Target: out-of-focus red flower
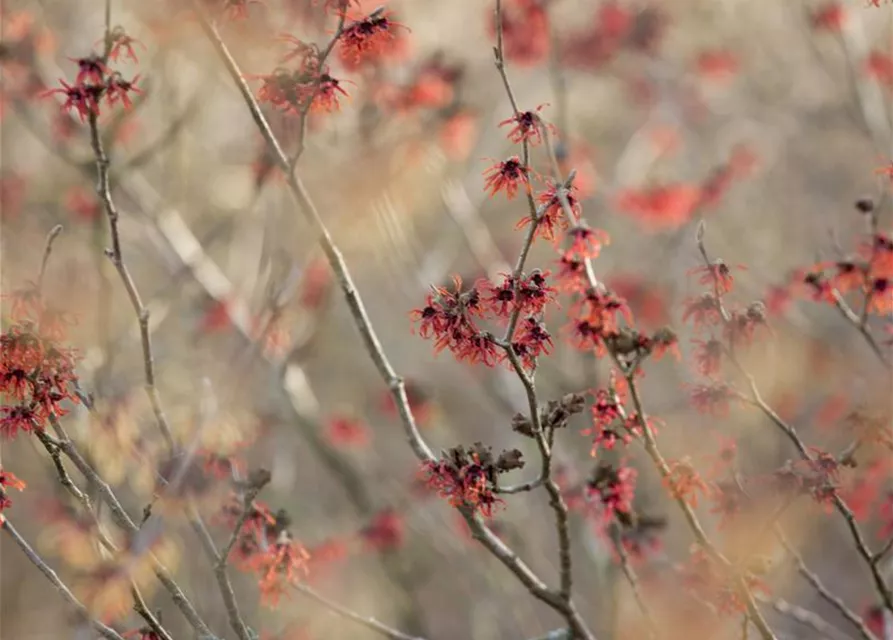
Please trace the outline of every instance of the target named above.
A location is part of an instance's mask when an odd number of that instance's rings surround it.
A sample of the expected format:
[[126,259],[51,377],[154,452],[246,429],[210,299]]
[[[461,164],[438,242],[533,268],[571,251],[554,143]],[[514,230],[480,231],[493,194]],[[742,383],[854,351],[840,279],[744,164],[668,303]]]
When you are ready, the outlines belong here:
[[[504,56],[510,62],[520,66],[534,66],[546,60],[550,50],[549,23],[548,13],[545,4],[536,0],[505,0],[502,4],[502,28]],[[493,18],[494,11],[490,8],[486,18],[489,32],[494,39],[496,30]]]
[[637,471],[631,467],[625,466],[616,466],[606,463],[601,463],[596,468],[586,485],[586,493],[589,500],[595,502],[602,522],[607,523],[612,521],[619,515],[632,514],[632,504],[635,494]]
[[361,530],[360,537],[367,548],[380,551],[387,551],[401,547],[405,537],[405,526],[403,516],[394,509],[388,508],[376,514],[368,526]]
[[337,447],[348,446],[361,446],[369,442],[370,436],[368,425],[360,419],[355,417],[343,415],[344,416],[334,416],[328,420],[326,431],[326,435],[330,443]]
[[[416,421],[419,426],[424,426],[429,423],[434,413],[435,407],[430,395],[420,384],[408,379],[405,383],[405,389],[410,408]],[[386,415],[397,416],[397,408],[390,391],[383,393],[380,408]]]
[[7,173],[0,178],[0,219],[8,221],[14,220],[21,213],[27,191],[27,182],[22,176],[16,173]]
[[561,141],[556,145],[555,152],[561,172],[565,175],[569,174],[571,170],[575,170],[576,174],[573,184],[576,196],[581,200],[591,197],[595,193],[598,180],[598,173],[593,160],[593,151],[585,142],[573,140],[565,143]]
[[14,489],[20,491],[24,490],[26,486],[25,482],[21,480],[12,473],[0,467],[0,525],[3,521],[2,512],[12,506],[12,501],[8,496],[7,489]]
[[820,31],[839,32],[848,17],[847,9],[838,2],[828,2],[811,14],[811,25],[815,30]]
[[75,186],[68,190],[65,197],[65,206],[76,218],[84,222],[92,222],[102,213],[96,195],[88,192],[84,188],[79,186]]
[[477,113],[468,109],[459,109],[445,118],[441,125],[439,136],[440,147],[450,160],[459,161],[467,159],[474,147],[479,126],[479,117]]
[[677,228],[689,221],[701,200],[702,192],[699,187],[682,184],[669,184],[641,189],[631,189],[621,190],[615,203],[619,210],[632,216],[646,229],[657,231]]
[[[118,62],[123,55],[125,60],[129,60],[135,63],[139,62],[133,45],[137,45],[145,51],[147,47],[140,41],[127,34],[123,27],[115,26],[108,35],[109,37],[108,46],[110,47],[109,54],[109,60],[113,62]],[[99,40],[93,45],[105,44],[103,40]]]
[[227,330],[232,324],[231,312],[231,302],[227,300],[212,300],[202,315],[199,321],[198,328],[201,333],[206,334],[216,333]]
[[737,398],[732,389],[723,382],[716,382],[712,384],[697,384],[690,387],[690,402],[697,411],[721,418],[728,417],[730,410],[731,402]]
[[688,270],[687,274],[691,275],[695,274],[699,275],[698,283],[714,291],[720,295],[725,295],[732,291],[734,284],[734,280],[732,274],[732,269],[745,270],[748,268],[744,265],[736,265],[731,267],[721,260],[716,260],[712,264],[699,266]]
[[334,537],[328,539],[313,546],[308,550],[309,556],[307,563],[307,581],[312,582],[318,582],[339,567],[339,563],[348,558],[351,552],[351,540],[344,538]]
[[664,478],[664,484],[674,499],[682,500],[693,507],[697,507],[699,494],[706,495],[708,486],[695,469],[687,460],[669,462],[669,475]]
[[283,595],[287,596],[290,588],[308,574],[308,563],[310,556],[304,546],[291,538],[287,531],[282,531],[276,541],[264,552],[256,555],[254,561],[254,567],[261,577],[259,585],[262,600],[265,604],[275,607]]
[[893,87],[893,58],[888,54],[875,50],[870,53],[866,59],[864,65],[865,74],[887,87]]
[[660,286],[634,274],[622,273],[610,276],[605,281],[609,289],[613,291],[626,300],[639,326],[646,329],[656,329],[669,323],[670,319],[670,314],[666,297]]
[[713,50],[700,53],[696,59],[695,66],[698,74],[704,79],[720,81],[729,79],[737,75],[740,69],[740,65],[737,56],[728,51],[722,50]]
[[397,45],[398,41],[403,40],[401,31],[408,30],[406,26],[393,20],[390,12],[378,8],[370,14],[347,24],[344,28],[338,40],[339,54],[341,61],[348,69],[355,68],[362,62],[387,57],[398,49]]

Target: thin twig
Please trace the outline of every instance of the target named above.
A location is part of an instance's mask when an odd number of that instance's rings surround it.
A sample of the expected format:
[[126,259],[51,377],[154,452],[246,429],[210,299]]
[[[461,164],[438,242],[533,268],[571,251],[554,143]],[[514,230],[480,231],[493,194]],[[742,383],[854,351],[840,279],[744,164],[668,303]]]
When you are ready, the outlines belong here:
[[228,575],[226,562],[222,560],[211,535],[198,511],[191,503],[189,507],[190,515],[190,522],[197,535],[202,546],[212,563],[218,585],[227,613],[229,624],[240,640],[251,640],[255,638],[245,623],[240,611],[233,587]]
[[810,570],[801,556],[789,541],[780,528],[776,528],[776,535],[787,552],[794,561],[800,574],[814,589],[820,597],[840,613],[842,617],[854,626],[864,640],[876,640],[874,635],[865,624],[862,618],[843,602],[843,600],[831,592],[823,583],[817,574]]
[[387,626],[371,617],[364,617],[327,598],[305,584],[298,583],[294,586],[295,590],[320,604],[339,616],[352,621],[383,636],[392,640],[424,640],[423,638],[412,636]]
[[619,563],[622,571],[630,587],[638,607],[646,622],[648,629],[648,636],[653,639],[661,636],[654,618],[646,602],[642,593],[637,575],[629,560],[629,555],[626,550],[620,537],[620,532],[617,526],[612,527],[611,536],[612,543],[619,557]]
[[410,444],[417,457],[424,461],[432,461],[436,458],[421,436],[410,408],[403,379],[397,375],[383,351],[376,333],[369,322],[368,314],[357,291],[342,255],[300,179],[291,169],[289,161],[247,84],[242,73],[216,28],[208,19],[202,7],[196,1],[194,5],[198,13],[203,29],[225,65],[249,109],[251,115],[268,145],[279,168],[288,175],[287,186],[298,207],[316,229],[324,252],[344,294],[352,315],[366,347],[378,371],[391,391]]
[[[302,182],[290,166],[289,161],[259,107],[239,68],[215,27],[208,19],[202,7],[194,2],[203,29],[225,65],[248,107],[252,117],[270,148],[277,164],[286,174],[288,188],[299,209],[310,221],[318,234],[325,255],[338,281],[365,347],[380,375],[387,385],[394,400],[410,446],[418,459],[423,462],[436,461],[435,456],[420,434],[408,401],[403,378],[397,375],[383,349],[342,255]],[[592,638],[574,607],[543,585],[542,581],[484,524],[479,514],[460,509],[474,536],[522,581],[531,593],[565,615],[571,621],[575,633],[582,638]]]
[[780,614],[785,616],[821,635],[834,640],[847,640],[851,637],[835,627],[816,613],[780,598],[771,598],[757,594],[756,598],[759,602],[770,606]]
[[5,517],[0,520],[0,525],[7,533],[28,558],[49,581],[65,600],[77,611],[78,615],[86,621],[104,638],[111,640],[125,640],[122,636],[106,625],[92,617],[87,609],[61,580],[54,570],[50,568],[19,533],[9,520]]
[[[560,489],[552,477],[552,447],[541,421],[539,405],[532,373],[528,374],[523,368],[513,346],[514,333],[521,314],[522,305],[517,305],[510,316],[502,343],[511,364],[523,385],[527,396],[531,424],[542,462],[541,481],[549,496],[549,503],[555,515],[555,525],[559,548],[560,582],[560,597],[566,604],[565,615],[574,637],[591,638],[591,634],[576,614],[572,601],[573,565],[570,548],[570,538],[568,508]],[[528,172],[525,182],[527,200],[532,218],[513,273],[513,287],[516,298],[520,288],[526,261],[535,238],[539,221],[545,211],[539,211],[534,199],[529,175],[530,149],[529,141],[525,138],[522,142],[523,170]],[[502,0],[496,0],[494,15],[497,42],[494,51],[495,66],[501,78],[515,116],[519,116],[520,112],[506,69],[504,54]],[[573,173],[562,188],[568,188],[574,177]]]
[[91,111],[89,121],[91,143],[95,157],[98,177],[97,178],[96,191],[104,207],[109,223],[112,248],[106,252],[119,274],[139,323],[143,355],[143,363],[146,391],[161,434],[171,452],[176,451],[176,444],[166,417],[162,409],[160,397],[156,386],[154,356],[149,328],[149,311],[143,304],[135,283],[124,261],[118,225],[119,213],[111,195],[109,172],[110,163],[105,151],[99,131],[98,114]]
[[40,296],[43,290],[43,284],[47,266],[53,247],[54,243],[57,238],[63,231],[63,225],[57,223],[51,230],[47,236],[37,281],[37,295]]
[[[57,436],[55,442],[58,447],[97,491],[100,498],[109,508],[113,520],[117,526],[129,534],[136,535],[140,533],[140,528],[127,513],[110,487],[88,462],[74,445],[66,431],[55,417],[51,416],[49,420]],[[153,553],[149,552],[155,575],[169,593],[174,603],[197,633],[208,636],[213,636],[209,627],[199,615],[194,606],[173,578],[168,570]]]
[[[842,515],[856,547],[857,552],[869,568],[874,586],[886,608],[893,612],[893,594],[883,577],[853,512],[844,499],[835,490],[831,497],[831,501],[836,510]],[[727,351],[732,363],[746,380],[750,391],[749,401],[760,409],[771,422],[776,425],[794,446],[801,458],[808,463],[815,463],[815,457],[793,426],[789,424],[770,407],[761,396],[754,377],[744,368],[735,355],[730,338],[730,344]],[[712,270],[714,264],[709,257],[704,241],[705,223],[701,220],[696,233],[698,247],[707,268]],[[724,323],[729,325],[733,318],[725,308],[719,286],[718,278],[714,275],[715,290],[714,297]]]

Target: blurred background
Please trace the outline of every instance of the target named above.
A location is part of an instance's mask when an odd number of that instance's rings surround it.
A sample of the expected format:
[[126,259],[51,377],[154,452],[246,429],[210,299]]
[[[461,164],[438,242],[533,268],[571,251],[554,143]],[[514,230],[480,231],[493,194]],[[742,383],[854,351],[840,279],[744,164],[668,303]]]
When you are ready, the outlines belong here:
[[[443,501],[418,491],[416,461],[311,230],[293,204],[241,97],[185,3],[113,0],[111,21],[140,43],[114,67],[143,90],[131,110],[107,110],[102,119],[125,259],[150,315],[160,397],[177,437],[226,454],[238,445],[251,464],[273,472],[261,499],[289,512],[293,533],[312,553],[310,581],[322,594],[409,633],[433,639],[530,639],[562,625],[559,617],[534,600],[501,565],[470,539],[460,518]],[[643,386],[667,456],[703,464],[729,436],[763,470],[781,466],[793,453],[759,414],[743,408],[720,420],[695,413],[682,386],[695,380],[681,304],[702,289],[686,272],[699,264],[694,228],[703,218],[710,254],[748,270],[735,272],[737,301],[767,300],[797,269],[853,251],[866,226],[853,204],[860,196],[879,199],[882,227],[890,227],[886,178],[874,172],[890,159],[893,6],[865,7],[862,0],[759,2],[736,0],[504,0],[507,69],[520,109],[536,109],[559,129],[557,153],[564,170],[576,169],[585,218],[613,238],[594,265],[599,276],[628,301],[641,327],[676,329],[684,358],[650,365]],[[412,333],[409,312],[422,305],[431,285],[504,272],[518,255],[524,204],[485,194],[483,171],[517,151],[498,124],[513,114],[493,61],[493,2],[396,0],[387,4],[398,36],[376,60],[358,65],[335,50],[328,62],[347,93],[338,112],[310,114],[297,169],[342,251],[386,351],[409,387],[426,438],[435,451],[473,442],[523,450],[531,462],[505,479],[520,482],[536,474],[535,447],[511,430],[511,416],[526,406],[522,386],[509,372],[462,365]],[[81,353],[81,385],[97,405],[93,415],[78,406],[64,419],[68,429],[135,515],[151,496],[162,449],[145,393],[138,325],[120,280],[104,253],[108,224],[93,191],[96,175],[87,126],[41,93],[77,76],[75,59],[88,55],[104,33],[103,2],[2,1],[0,201],[3,293],[36,278],[49,229],[63,224],[45,275],[48,299],[69,318],[67,340]],[[799,427],[805,440],[833,448],[842,442],[834,417],[860,404],[887,409],[890,380],[862,338],[831,306],[799,302],[772,316],[773,338],[747,356],[764,398]],[[256,93],[289,49],[281,33],[325,46],[336,25],[320,0],[267,0],[247,5],[247,19],[232,19],[236,2],[205,3],[220,16],[221,33]],[[66,532],[65,497],[44,452],[22,438],[2,448],[3,465],[29,484],[8,515],[62,577],[77,583],[80,570],[58,548]],[[600,638],[641,638],[634,602],[590,518],[572,519],[577,605]],[[72,637],[73,622],[63,603],[6,537],[0,537],[0,634],[4,640]],[[857,611],[873,603],[871,586],[838,519],[804,507],[791,525],[806,561]],[[270,639],[375,637],[297,594],[274,610],[259,607],[252,578],[237,576],[235,584],[247,618]],[[557,580],[557,544],[545,494],[510,496],[493,521],[500,536],[549,582]],[[214,630],[228,628],[212,572],[189,525],[174,513],[165,518],[171,568]],[[640,448],[629,448],[626,459],[639,470],[636,510],[667,521],[662,548],[638,568],[645,579],[685,557],[692,539]],[[560,309],[547,318],[557,349],[541,363],[536,380],[543,400],[606,385],[608,366],[565,345]],[[593,467],[585,413],[557,441],[559,465],[578,484]],[[769,574],[774,596],[818,611],[839,628],[847,627],[781,559]],[[302,139],[298,119],[263,105],[289,154]],[[146,592],[176,638],[188,637],[180,615],[148,579]],[[817,631],[766,607],[782,638],[821,638]],[[714,190],[697,208],[673,200],[679,184]],[[717,621],[673,637],[742,637]],[[528,264],[554,270],[555,250],[541,241]],[[548,176],[547,156],[537,147],[533,168]],[[647,204],[630,204],[630,194],[651,194]],[[370,13],[378,3],[362,2],[351,11]],[[132,614],[118,628],[140,626]]]

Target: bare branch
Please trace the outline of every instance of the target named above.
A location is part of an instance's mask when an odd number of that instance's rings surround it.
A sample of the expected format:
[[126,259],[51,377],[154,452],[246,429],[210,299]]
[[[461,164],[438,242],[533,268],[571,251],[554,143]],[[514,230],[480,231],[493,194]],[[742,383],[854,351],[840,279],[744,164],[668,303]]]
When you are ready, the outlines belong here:
[[320,604],[324,607],[342,618],[352,621],[383,636],[392,640],[425,640],[416,636],[412,636],[387,626],[371,617],[364,617],[323,596],[309,586],[300,583],[294,586],[295,590]]
[[0,525],[29,559],[50,582],[59,594],[77,611],[78,615],[86,621],[104,638],[108,640],[124,640],[123,636],[101,622],[93,618],[87,609],[75,596],[61,580],[54,570],[50,568],[19,533],[8,519],[4,517],[0,521]]

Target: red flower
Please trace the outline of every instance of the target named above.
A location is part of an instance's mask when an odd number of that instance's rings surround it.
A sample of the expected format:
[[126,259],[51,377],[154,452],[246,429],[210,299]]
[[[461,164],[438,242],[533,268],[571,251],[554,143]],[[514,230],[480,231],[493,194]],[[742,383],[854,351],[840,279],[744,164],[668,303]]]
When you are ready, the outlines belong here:
[[[14,219],[21,213],[27,190],[27,181],[21,176],[14,173],[8,173],[0,177],[0,221],[6,220],[7,221]],[[72,120],[63,114],[59,114],[70,122]]]
[[701,201],[702,193],[699,187],[680,184],[670,184],[639,190],[622,190],[617,198],[616,206],[622,211],[630,214],[639,220],[646,227],[656,230],[677,228],[689,220]]
[[589,291],[572,306],[571,312],[574,317],[585,320],[605,335],[616,334],[620,326],[619,319],[623,318],[629,326],[633,324],[632,314],[625,300],[612,292],[602,289]]
[[40,97],[48,97],[55,94],[60,94],[65,95],[66,99],[61,108],[64,111],[75,110],[83,123],[91,114],[99,116],[99,96],[103,88],[90,85],[86,86],[77,84],[73,86],[69,85],[62,79],[58,80],[63,87],[45,91],[40,94]]
[[696,339],[692,340],[697,346],[695,353],[695,357],[696,369],[699,374],[709,377],[713,377],[720,372],[724,351],[722,343],[714,338],[711,338],[707,341]]
[[[537,0],[505,0],[502,4],[502,30],[504,54],[506,59],[516,64],[524,66],[532,66],[544,61],[549,54],[550,46],[548,13],[545,6]],[[496,31],[491,8],[487,15],[488,30],[493,37]]]
[[467,109],[459,109],[443,121],[439,134],[440,145],[447,156],[454,160],[465,160],[473,149],[479,120],[477,114]]
[[514,125],[507,137],[514,143],[521,143],[528,141],[532,144],[537,144],[542,142],[543,139],[541,127],[545,126],[549,126],[551,132],[554,132],[554,127],[543,122],[538,113],[548,104],[541,104],[533,111],[517,112],[514,116],[499,123],[499,128],[508,125]]
[[[145,44],[129,36],[121,26],[116,26],[109,34],[109,59],[114,62],[118,62],[123,52],[128,60],[138,64],[138,59],[132,45],[137,44],[144,50],[146,50]],[[104,41],[101,40],[94,43],[98,45]]]
[[611,522],[617,514],[630,514],[632,510],[632,503],[635,493],[637,471],[633,468],[624,466],[616,467],[602,462],[595,470],[592,476],[587,482],[587,496],[598,504],[603,523]]
[[370,433],[367,424],[358,418],[347,416],[337,416],[330,419],[327,424],[326,434],[329,442],[336,446],[361,446],[368,443],[370,438]]
[[[717,260],[708,266],[700,266],[689,270],[687,274],[700,274],[699,284],[704,285],[710,285],[715,291],[720,296],[731,292],[734,284],[731,268],[721,260]],[[740,270],[746,270],[745,265],[737,265],[736,268]]]
[[724,325],[723,332],[727,341],[736,346],[751,344],[758,329],[764,329],[771,332],[766,319],[766,306],[760,302],[754,302],[744,312],[738,311],[732,311],[728,322]]
[[870,287],[867,294],[868,298],[868,310],[873,313],[883,316],[893,312],[893,279],[883,277],[876,278],[870,283]]
[[338,80],[331,76],[326,68],[320,71],[315,56],[309,56],[301,62],[300,68],[293,71],[278,69],[269,75],[256,77],[264,83],[257,93],[258,101],[268,103],[284,112],[296,114],[301,112],[310,101],[310,112],[331,112],[340,109],[339,96],[349,96]]
[[310,555],[300,543],[293,540],[288,532],[283,530],[274,544],[265,552],[256,556],[254,562],[254,568],[261,576],[259,585],[262,601],[271,606],[276,606],[282,595],[287,595],[289,588],[308,574],[308,562]]
[[92,222],[101,214],[101,210],[95,194],[89,194],[82,187],[76,186],[68,190],[65,198],[66,208],[70,210],[77,218],[85,222]]
[[368,548],[380,551],[388,551],[402,546],[405,536],[405,530],[403,518],[396,510],[388,508],[375,515],[371,523],[360,532],[360,537]]
[[534,233],[534,238],[539,237],[552,241],[556,240],[555,229],[564,230],[568,228],[570,224],[579,221],[581,213],[581,208],[576,195],[577,189],[572,185],[566,193],[570,210],[573,216],[573,221],[567,218],[558,193],[559,185],[551,183],[547,189],[537,195],[536,200],[538,204],[537,212],[538,216],[536,220],[531,216],[523,217],[516,226],[516,229],[521,229],[532,223],[536,222],[536,229]]
[[549,354],[553,345],[551,336],[542,323],[532,316],[521,321],[518,325],[512,340],[512,345],[515,352],[519,357],[523,366],[529,370],[535,369],[536,359],[540,356]]
[[485,190],[489,190],[491,196],[495,196],[499,191],[505,191],[507,198],[512,199],[516,196],[519,184],[524,184],[530,189],[529,175],[530,169],[522,165],[518,156],[513,156],[504,161],[499,162],[484,172],[485,178]]
[[647,353],[649,353],[654,360],[659,360],[668,353],[674,356],[677,360],[681,360],[681,354],[678,347],[678,336],[670,329],[666,327],[657,330],[651,337],[638,333],[637,340],[639,348]]
[[556,278],[562,291],[573,293],[577,293],[585,290],[588,286],[585,263],[581,260],[570,258],[566,256],[563,256],[557,261],[559,268]]
[[695,385],[691,388],[690,397],[693,406],[700,412],[709,414],[719,418],[727,417],[729,413],[731,401],[737,397],[729,386],[720,382],[707,385],[703,384]]
[[887,54],[877,51],[872,51],[869,55],[864,64],[865,73],[887,87],[893,86],[893,59]]
[[75,84],[81,86],[90,86],[88,85],[102,86],[105,80],[105,76],[108,71],[107,67],[100,57],[95,54],[84,58],[68,58],[73,62],[77,63],[79,70],[75,80]]
[[493,508],[503,502],[494,495],[479,461],[475,458],[467,464],[457,467],[445,461],[424,463],[423,468],[427,484],[432,488],[443,498],[447,499],[452,507],[465,506],[478,510],[486,517],[492,517]]
[[348,64],[355,64],[363,59],[378,57],[391,46],[396,37],[396,29],[408,29],[405,26],[390,19],[390,14],[382,9],[379,9],[362,19],[345,26],[339,38],[340,53],[342,60]]
[[542,313],[547,305],[555,300],[558,291],[547,284],[548,271],[544,272],[537,269],[532,271],[529,275],[522,276],[516,287],[514,275],[504,273],[501,285],[495,285],[488,280],[481,280],[477,285],[481,292],[482,297],[490,312],[500,318],[507,319],[515,312],[532,315]]
[[0,525],[3,521],[2,512],[12,506],[12,502],[7,493],[6,489],[14,489],[20,491],[24,490],[26,486],[25,482],[16,477],[13,473],[7,471],[0,467]]
[[718,80],[723,80],[737,75],[739,69],[739,65],[737,57],[729,51],[717,50],[702,52],[698,57],[696,61],[696,67],[699,74],[704,78]]
[[606,281],[609,288],[628,302],[639,327],[655,329],[669,323],[670,316],[664,292],[654,284],[639,276],[629,273],[610,276]]
[[697,507],[698,499],[698,493],[706,494],[708,486],[688,461],[674,461],[669,464],[669,473],[664,479],[664,483],[674,499],[682,500],[693,507]]
[[845,8],[836,2],[829,2],[814,12],[811,17],[811,23],[813,28],[819,31],[839,32],[847,18],[847,13]]
[[610,237],[606,231],[599,229],[591,229],[585,221],[581,221],[574,225],[567,233],[570,243],[568,247],[565,251],[565,256],[577,258],[583,260],[590,259],[594,259],[598,257],[603,246],[610,245]]

